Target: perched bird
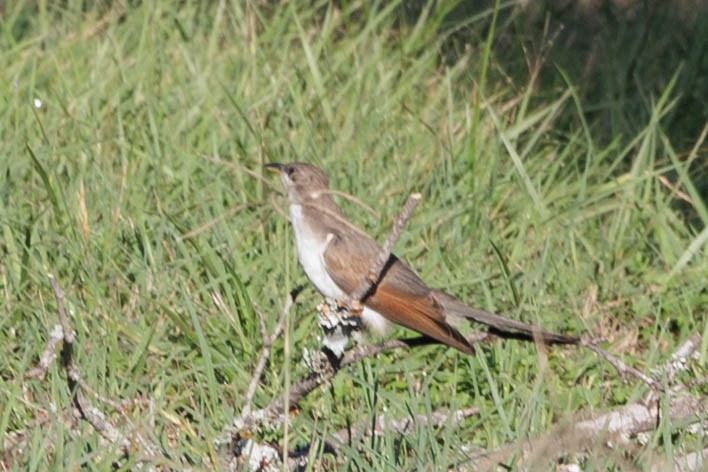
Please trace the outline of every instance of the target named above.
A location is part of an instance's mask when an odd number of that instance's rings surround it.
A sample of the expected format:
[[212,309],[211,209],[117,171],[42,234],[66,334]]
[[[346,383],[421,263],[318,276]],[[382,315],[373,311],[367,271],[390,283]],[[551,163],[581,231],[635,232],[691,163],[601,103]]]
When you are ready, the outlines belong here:
[[[308,278],[323,296],[337,300],[348,300],[350,295],[367,275],[381,251],[381,247],[364,232],[349,222],[332,199],[327,175],[318,167],[305,163],[278,164],[272,163],[265,165],[268,169],[278,172],[287,192],[290,217],[295,236],[298,259]],[[363,309],[361,316],[366,326],[382,334],[390,321],[468,354],[474,354],[473,345],[453,326],[463,318],[489,326],[493,332],[503,335],[539,340],[547,344],[578,344],[579,338],[545,331],[539,328],[504,316],[468,306],[445,292],[430,288],[402,261],[392,254],[382,272],[378,282],[362,301]]]

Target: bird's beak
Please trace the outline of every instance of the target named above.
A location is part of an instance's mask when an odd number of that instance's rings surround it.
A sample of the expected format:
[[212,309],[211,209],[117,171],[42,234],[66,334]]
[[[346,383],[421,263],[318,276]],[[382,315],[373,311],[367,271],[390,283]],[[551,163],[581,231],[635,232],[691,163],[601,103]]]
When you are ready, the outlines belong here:
[[276,163],[269,163],[264,165],[265,168],[278,174],[281,174],[283,171],[285,166],[284,164]]

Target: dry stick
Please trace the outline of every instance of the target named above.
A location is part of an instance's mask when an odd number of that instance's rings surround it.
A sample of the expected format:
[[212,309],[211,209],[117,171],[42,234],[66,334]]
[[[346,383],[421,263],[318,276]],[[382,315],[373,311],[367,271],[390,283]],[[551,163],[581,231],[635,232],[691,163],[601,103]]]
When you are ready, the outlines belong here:
[[[262,333],[264,341],[262,352],[254,371],[251,381],[247,390],[243,409],[241,414],[245,416],[250,413],[253,399],[257,388],[260,381],[268,359],[269,359],[272,347],[275,341],[280,335],[284,329],[289,312],[297,296],[301,290],[301,286],[290,292],[286,298],[285,304],[280,317],[271,335],[269,337],[264,328],[264,322],[263,324]],[[259,317],[262,318],[262,314],[259,313]]]
[[[627,436],[655,429],[658,423],[657,419],[660,412],[659,399],[654,389],[638,402],[622,406],[594,417],[554,427],[551,431],[522,445],[514,444],[506,446],[495,452],[486,455],[485,461],[475,464],[475,468],[482,470],[496,470],[498,464],[521,450],[523,457],[529,458],[530,464],[534,466],[534,460],[548,459],[569,452],[570,448],[592,447],[599,440]],[[674,422],[683,422],[695,419],[699,421],[708,414],[708,397],[703,397],[688,395],[677,395],[669,398],[667,416]],[[701,344],[701,336],[696,332],[685,342],[679,346],[660,369],[666,369],[680,358],[685,359],[693,355]],[[620,360],[618,370],[628,368]],[[614,366],[616,359],[608,360]],[[604,351],[598,355],[604,358]],[[681,369],[677,369],[673,371],[674,375]],[[680,367],[685,370],[685,364]]]
[[75,394],[74,400],[81,414],[90,424],[110,442],[118,445],[122,448],[129,447],[129,442],[112,425],[105,420],[105,416],[96,409],[90,407],[85,400],[80,390],[81,386],[79,384],[81,379],[80,372],[73,362],[73,344],[75,340],[76,334],[70,324],[65,310],[63,293],[59,287],[54,276],[48,273],[48,277],[57,305],[57,309],[63,333],[62,359],[62,363],[67,372],[70,390]]
[[[550,459],[579,449],[596,450],[599,445],[611,440],[621,442],[632,435],[655,430],[657,426],[661,409],[657,400],[648,405],[640,402],[620,407],[599,416],[569,425],[562,425],[554,428],[548,433],[521,446],[522,453],[525,458],[524,464],[531,470],[537,469]],[[672,423],[679,423],[700,421],[708,412],[708,398],[689,395],[683,395],[669,399],[667,410],[663,411]],[[495,470],[496,464],[510,457],[513,451],[519,451],[520,445],[514,445],[499,451],[478,467],[481,470]]]
[[688,358],[692,356],[700,346],[701,341],[701,337],[698,333],[694,333],[678,348],[674,352],[666,362],[661,366],[651,371],[653,376],[657,378],[663,375],[669,382],[673,381],[678,372],[685,369],[685,364]]
[[659,391],[663,391],[664,387],[658,382],[648,376],[637,369],[628,365],[615,356],[600,348],[595,341],[585,339],[581,339],[580,345],[586,347],[611,364],[617,371],[623,381],[626,381],[627,374],[630,374],[636,377],[642,381],[653,390]]
[[[658,412],[658,397],[653,389],[638,403],[627,405],[593,420],[582,421],[574,425],[574,431],[587,431],[596,434],[606,428],[610,432],[621,432],[625,434],[632,434],[641,431],[638,425],[643,425],[648,429],[656,427],[656,420]],[[701,337],[699,333],[694,333],[672,353],[665,363],[655,370],[669,373],[667,381],[673,381],[676,374],[681,370],[686,370],[685,360],[694,354],[701,344]],[[686,395],[670,398],[670,417],[674,419],[678,418],[684,418],[702,411],[705,416],[708,398],[699,398]],[[663,391],[665,387],[652,379],[651,381]],[[639,372],[642,377],[649,378],[644,374]],[[677,367],[676,362],[681,362]]]
[[47,372],[57,355],[57,347],[64,339],[63,326],[56,324],[50,332],[47,342],[38,366],[30,370],[26,375],[27,378],[36,378],[41,380],[45,377]]
[[[76,333],[70,326],[64,307],[64,297],[62,291],[58,286],[55,278],[52,274],[48,274],[48,278],[54,295],[56,300],[58,313],[64,336],[65,348],[68,348],[67,354],[71,355],[74,340],[75,340]],[[70,362],[71,358],[69,358]]]
[[[619,374],[622,380],[626,381],[627,375],[630,374],[643,382],[655,392],[661,392],[665,391],[664,386],[659,382],[635,368],[628,365],[620,359],[599,347],[596,340],[581,339],[580,345],[589,349],[605,360],[613,366]],[[685,360],[693,354],[702,340],[698,333],[694,333],[676,350],[663,366],[653,370],[652,376],[658,377],[663,374],[667,374],[668,380],[671,381]]]
[[80,386],[83,391],[87,393],[93,398],[103,403],[108,405],[114,409],[119,411],[123,411],[128,406],[134,402],[129,399],[125,399],[120,402],[117,402],[99,393],[86,383],[86,381],[81,377],[79,372],[76,370],[74,371],[68,371],[69,375],[72,376],[74,381]]
[[[74,401],[82,417],[103,437],[111,443],[120,447],[121,451],[126,454],[137,445],[140,451],[147,457],[162,457],[161,449],[137,433],[133,436],[128,438],[105,419],[106,415],[96,407],[89,404],[84,397],[82,390],[93,391],[84,381],[77,366],[73,363],[73,345],[76,337],[76,333],[71,326],[64,305],[64,296],[53,275],[48,273],[48,277],[57,305],[57,309],[63,333],[62,360],[62,365],[66,369],[69,386],[74,396]],[[120,404],[101,397],[101,399],[115,407],[120,409]],[[99,396],[94,391],[94,396]]]
[[[657,427],[660,408],[658,401],[654,401],[649,404],[636,403],[624,406],[609,412],[598,417],[579,422],[573,425],[572,431],[584,438],[594,437],[604,432],[614,435],[622,435],[626,436],[642,432],[653,430]],[[708,398],[689,395],[682,395],[669,399],[667,415],[674,422],[681,422],[686,421],[693,417],[705,417],[708,407]]]

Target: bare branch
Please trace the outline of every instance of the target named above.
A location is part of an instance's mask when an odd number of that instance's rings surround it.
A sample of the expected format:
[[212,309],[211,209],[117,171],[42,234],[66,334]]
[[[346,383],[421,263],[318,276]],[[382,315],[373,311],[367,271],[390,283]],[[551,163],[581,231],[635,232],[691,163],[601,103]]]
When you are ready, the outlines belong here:
[[693,333],[682,345],[678,347],[666,362],[661,366],[651,371],[652,375],[657,378],[665,375],[668,381],[673,381],[678,372],[686,369],[686,362],[697,350],[700,346],[701,340],[701,336],[697,333]]
[[[524,441],[508,445],[492,453],[484,452],[471,459],[475,470],[497,470],[499,463],[511,468],[520,468],[534,470],[548,468],[548,462],[564,455],[582,450],[597,450],[609,441],[625,442],[631,435],[654,430],[659,422],[659,405],[656,401],[649,405],[639,402],[621,407],[589,419],[570,424],[564,423],[552,428],[549,432],[529,441]],[[705,418],[708,411],[708,398],[685,395],[670,399],[667,415],[673,423]],[[519,462],[514,464],[505,463],[512,457],[520,454]]]
[[[470,460],[475,464],[475,470],[496,470],[498,464],[521,452],[520,460],[524,462],[524,467],[533,470],[548,467],[546,462],[562,455],[579,450],[596,449],[609,441],[626,442],[630,437],[641,433],[655,430],[659,422],[660,415],[665,415],[673,423],[693,423],[705,420],[708,415],[708,397],[683,394],[677,395],[674,388],[664,393],[669,396],[666,410],[662,409],[658,392],[652,389],[638,402],[622,406],[605,413],[572,422],[565,422],[553,428],[549,432],[529,441],[508,445],[492,453],[485,452]],[[668,362],[674,360],[691,356],[694,351],[694,346],[701,346],[701,336],[695,333],[673,353]],[[614,366],[617,360],[619,369],[625,369],[624,363],[609,355],[608,361]],[[590,348],[594,343],[584,341],[584,345]],[[605,358],[604,354],[597,352],[601,357]]]
[[72,329],[65,311],[64,304],[64,297],[62,291],[58,286],[55,278],[52,274],[48,274],[49,281],[56,300],[58,313],[62,327],[64,340],[65,344],[68,344],[70,348],[75,339],[76,334],[74,330]]
[[62,355],[62,365],[67,373],[68,386],[73,395],[73,401],[82,417],[105,439],[119,448],[126,455],[132,452],[136,447],[142,458],[164,457],[159,447],[138,433],[128,438],[108,421],[105,414],[98,408],[89,404],[82,392],[87,391],[95,397],[117,409],[122,408],[121,404],[101,396],[88,386],[82,378],[78,367],[73,362],[73,348],[76,337],[76,333],[71,326],[64,305],[64,296],[53,275],[48,273],[48,277],[57,305],[57,309],[60,319],[63,338]]
[[[636,403],[624,406],[594,418],[576,423],[573,427],[573,432],[584,438],[588,438],[603,433],[626,436],[655,429],[658,423],[659,415],[659,406],[657,401],[647,405],[640,403]],[[686,421],[695,415],[705,417],[708,406],[708,398],[703,398],[687,395],[683,395],[670,400],[668,415],[672,422]]]
[[253,373],[251,381],[248,387],[242,411],[242,415],[247,415],[251,412],[252,402],[257,388],[260,381],[268,359],[269,359],[272,347],[275,341],[281,334],[285,326],[289,312],[294,302],[302,287],[298,287],[290,292],[286,298],[284,306],[279,320],[270,336],[268,336],[264,328],[262,329],[264,340],[262,351]]
[[627,375],[630,374],[643,382],[653,390],[658,391],[662,391],[665,389],[661,384],[640,371],[628,365],[620,359],[599,347],[595,340],[581,339],[580,345],[586,347],[611,364],[617,371],[623,381],[626,381]]
[[61,325],[55,325],[49,334],[49,336],[38,366],[30,370],[26,375],[27,378],[34,378],[43,379],[52,363],[56,359],[57,353],[57,348],[64,339],[64,332]]

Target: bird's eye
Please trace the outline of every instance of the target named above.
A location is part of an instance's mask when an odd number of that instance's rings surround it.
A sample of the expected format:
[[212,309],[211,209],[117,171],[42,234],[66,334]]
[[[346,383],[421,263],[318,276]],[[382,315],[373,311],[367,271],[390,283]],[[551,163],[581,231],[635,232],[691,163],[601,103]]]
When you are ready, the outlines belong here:
[[294,178],[295,170],[293,167],[288,167],[286,170],[288,176],[292,179]]

